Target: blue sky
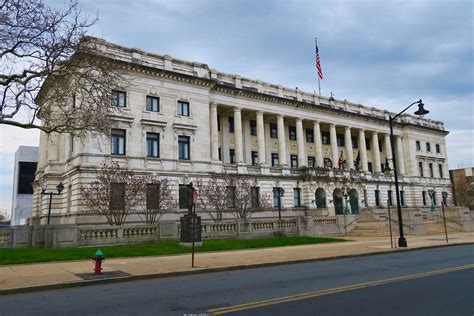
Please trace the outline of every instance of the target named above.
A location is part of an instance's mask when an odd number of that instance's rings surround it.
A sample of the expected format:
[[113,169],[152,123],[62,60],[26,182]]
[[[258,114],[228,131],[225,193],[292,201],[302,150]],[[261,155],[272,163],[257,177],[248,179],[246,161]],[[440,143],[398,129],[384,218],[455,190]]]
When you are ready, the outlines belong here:
[[[447,138],[449,168],[474,166],[474,109],[474,59],[473,2],[457,0],[369,1],[360,0],[294,1],[241,0],[215,1],[200,0],[188,1],[172,0],[166,1],[78,0],[83,12],[90,16],[99,16],[99,21],[91,30],[91,34],[119,44],[190,60],[203,62],[218,70],[310,91],[317,90],[317,79],[314,64],[314,36],[318,37],[324,79],[321,83],[322,94],[328,96],[332,91],[337,98],[397,112],[420,97],[431,112],[427,117],[445,122],[445,128],[451,132]],[[34,145],[38,143],[38,132],[20,130],[0,125],[0,209],[10,208],[14,150],[21,145]],[[64,6],[66,1],[44,1],[52,6]]]

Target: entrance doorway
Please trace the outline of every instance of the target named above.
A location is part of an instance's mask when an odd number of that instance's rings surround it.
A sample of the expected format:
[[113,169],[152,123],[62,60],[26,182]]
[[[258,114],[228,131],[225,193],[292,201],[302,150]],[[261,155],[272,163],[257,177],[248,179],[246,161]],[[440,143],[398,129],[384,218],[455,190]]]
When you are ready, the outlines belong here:
[[352,214],[359,214],[358,195],[358,194],[357,190],[353,189],[352,188],[349,192],[349,200]]
[[326,202],[326,193],[324,189],[322,188],[318,188],[315,193],[315,196],[316,206],[318,209],[327,207]]
[[337,188],[333,190],[333,199],[335,210],[336,215],[342,215],[343,213],[343,198],[341,189]]

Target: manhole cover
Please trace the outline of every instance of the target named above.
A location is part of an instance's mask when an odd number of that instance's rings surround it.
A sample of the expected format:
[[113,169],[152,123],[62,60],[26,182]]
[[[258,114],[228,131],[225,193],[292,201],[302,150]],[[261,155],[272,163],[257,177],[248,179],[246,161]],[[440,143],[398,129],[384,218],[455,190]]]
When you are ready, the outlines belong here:
[[96,275],[93,273],[86,273],[74,274],[77,276],[83,279],[84,280],[96,280],[113,278],[130,276],[130,274],[122,271],[116,270],[118,271],[110,271],[104,272],[103,271],[101,275]]

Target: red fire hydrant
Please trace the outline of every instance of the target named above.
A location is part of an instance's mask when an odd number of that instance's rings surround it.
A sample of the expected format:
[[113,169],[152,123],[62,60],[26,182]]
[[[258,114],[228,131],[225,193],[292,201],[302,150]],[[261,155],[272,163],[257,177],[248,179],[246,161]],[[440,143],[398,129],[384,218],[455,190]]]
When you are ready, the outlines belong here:
[[94,271],[95,271],[95,275],[101,275],[102,267],[102,261],[106,259],[105,258],[102,251],[99,248],[96,252],[94,257],[92,258],[95,262],[95,266]]

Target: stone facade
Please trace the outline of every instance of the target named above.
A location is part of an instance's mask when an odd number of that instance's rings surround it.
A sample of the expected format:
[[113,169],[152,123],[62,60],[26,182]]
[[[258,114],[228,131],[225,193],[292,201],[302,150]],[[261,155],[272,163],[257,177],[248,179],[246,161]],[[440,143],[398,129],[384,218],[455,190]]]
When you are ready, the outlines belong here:
[[[98,39],[92,39],[101,45],[101,51],[134,79],[127,91],[117,92],[125,97],[121,115],[115,118],[116,129],[124,136],[124,154],[113,154],[111,138],[95,139],[73,139],[67,134],[41,134],[37,180],[46,180],[50,188],[62,181],[66,187],[62,195],[53,197],[52,224],[101,224],[104,220],[91,215],[80,204],[80,187],[92,180],[102,160],[108,158],[125,161],[135,170],[151,172],[172,180],[177,200],[179,185],[220,172],[239,174],[252,177],[253,184],[263,193],[271,194],[273,187],[282,186],[286,192],[282,199],[285,216],[301,216],[303,209],[313,209],[313,214],[329,216],[341,214],[343,205],[342,194],[348,192],[347,207],[352,214],[366,208],[385,207],[390,190],[395,205],[395,193],[393,176],[382,172],[386,160],[391,164],[393,155],[397,157],[403,203],[407,207],[422,207],[427,204],[424,192],[434,189],[440,201],[443,190],[451,193],[446,152],[445,137],[447,133],[442,122],[425,119],[406,114],[402,115],[394,126],[395,152],[391,150],[388,119],[394,113],[260,81],[220,72],[201,63],[191,62],[120,46]],[[35,184],[34,215],[36,222],[44,223],[48,205],[46,198],[41,196],[38,183]],[[151,158],[147,143],[147,136],[159,138],[159,154]],[[177,210],[175,214],[166,215],[165,220],[177,219],[184,210]],[[343,170],[337,169],[341,152],[345,162]],[[272,212],[257,215],[257,217],[274,216]],[[152,111],[156,101],[160,104],[158,111]]]

